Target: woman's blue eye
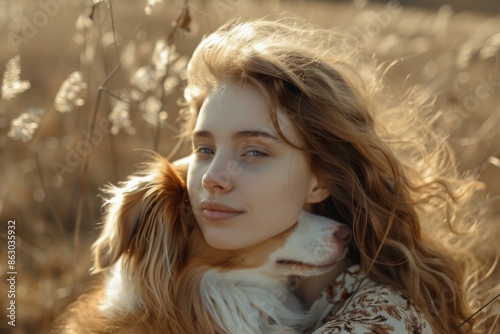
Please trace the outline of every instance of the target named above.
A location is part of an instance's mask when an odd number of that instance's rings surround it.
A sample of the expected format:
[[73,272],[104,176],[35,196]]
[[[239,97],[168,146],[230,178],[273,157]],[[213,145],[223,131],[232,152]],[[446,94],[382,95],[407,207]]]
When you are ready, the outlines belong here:
[[195,152],[201,154],[209,155],[210,154],[214,154],[214,151],[211,149],[207,147],[202,147],[195,149]]
[[267,154],[261,151],[257,150],[250,150],[252,151],[248,151],[243,155],[254,157],[263,156],[267,156]]

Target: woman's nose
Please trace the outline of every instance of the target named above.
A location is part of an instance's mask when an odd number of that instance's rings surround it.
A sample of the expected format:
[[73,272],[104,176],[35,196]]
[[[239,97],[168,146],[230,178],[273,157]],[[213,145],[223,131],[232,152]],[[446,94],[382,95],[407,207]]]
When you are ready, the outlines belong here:
[[231,162],[225,162],[218,158],[214,157],[211,162],[210,166],[204,174],[202,178],[202,184],[205,189],[212,193],[219,192],[228,192],[233,188],[234,184],[233,176],[231,172],[230,168],[228,168]]

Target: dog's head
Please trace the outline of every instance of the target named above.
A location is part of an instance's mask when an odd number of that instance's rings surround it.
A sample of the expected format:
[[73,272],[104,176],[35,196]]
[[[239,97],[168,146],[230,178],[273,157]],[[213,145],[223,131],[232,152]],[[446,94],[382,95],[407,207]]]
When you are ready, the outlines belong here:
[[330,269],[340,260],[345,257],[351,237],[351,228],[334,220],[304,211],[300,215],[297,223],[285,231],[258,244],[245,248],[233,250],[221,250],[210,247],[204,239],[200,229],[196,227],[190,236],[189,265],[198,266],[205,266],[224,270],[250,269],[263,275],[271,277],[295,275],[303,277],[321,275]]
[[351,239],[352,232],[350,227],[328,218],[303,211],[299,217],[298,222],[290,232],[286,239],[284,246],[278,249],[269,256],[268,265],[267,269],[283,275],[312,276],[320,275],[331,269],[339,260],[343,259],[347,252],[349,243]]

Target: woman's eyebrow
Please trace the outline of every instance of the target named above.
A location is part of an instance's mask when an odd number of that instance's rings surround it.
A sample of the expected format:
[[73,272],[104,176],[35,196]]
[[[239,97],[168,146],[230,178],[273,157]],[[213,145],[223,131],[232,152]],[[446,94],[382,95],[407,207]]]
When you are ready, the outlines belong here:
[[[266,131],[260,130],[245,130],[243,131],[239,131],[232,134],[232,139],[253,138],[260,138],[269,139],[277,143],[283,143],[280,139],[274,135]],[[213,138],[212,133],[206,130],[195,130],[192,134],[192,138]]]
[[277,137],[272,134],[265,131],[259,130],[247,130],[243,131],[240,131],[233,134],[232,137],[233,139],[250,138],[261,138],[270,139],[275,142],[277,143],[281,143],[282,141]]
[[192,132],[192,138],[212,138],[213,136],[209,131],[203,130],[196,130]]

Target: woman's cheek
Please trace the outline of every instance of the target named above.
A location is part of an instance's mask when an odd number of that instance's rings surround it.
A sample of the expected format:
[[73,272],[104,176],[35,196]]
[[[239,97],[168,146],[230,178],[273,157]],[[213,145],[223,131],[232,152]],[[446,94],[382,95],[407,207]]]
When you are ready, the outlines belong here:
[[190,166],[188,170],[187,177],[187,187],[190,198],[191,198],[192,194],[198,192],[202,185],[201,183],[202,179],[199,169],[194,162]]

